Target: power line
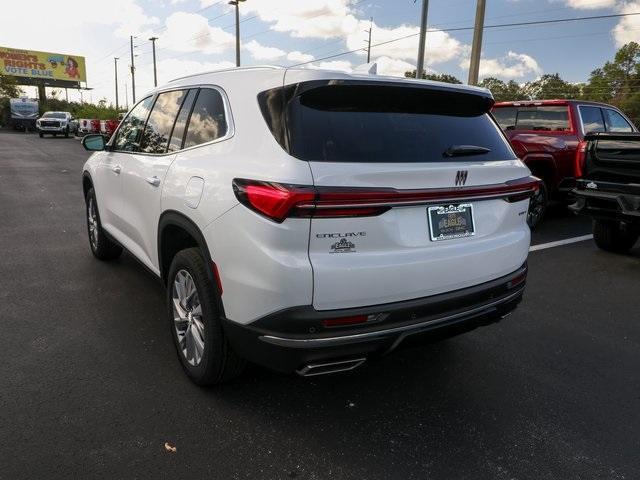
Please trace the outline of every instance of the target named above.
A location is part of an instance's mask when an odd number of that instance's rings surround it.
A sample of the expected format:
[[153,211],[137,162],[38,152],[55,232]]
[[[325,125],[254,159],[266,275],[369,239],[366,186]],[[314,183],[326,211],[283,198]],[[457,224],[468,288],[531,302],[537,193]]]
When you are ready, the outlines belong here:
[[[561,19],[555,19],[535,21],[487,25],[483,28],[488,29],[510,27],[517,27],[537,25],[544,25],[602,19],[616,18],[640,15],[640,12],[634,12],[632,13],[614,14],[593,16],[577,17]],[[325,60],[355,53],[363,49],[359,48],[304,62],[291,65],[288,67],[293,67],[305,65],[317,61]],[[371,45],[372,48],[392,43],[417,36],[420,34],[417,32],[393,39]],[[427,30],[427,33],[434,32],[442,32],[465,31],[473,30],[475,27],[457,27],[459,28],[439,29],[433,29]]]

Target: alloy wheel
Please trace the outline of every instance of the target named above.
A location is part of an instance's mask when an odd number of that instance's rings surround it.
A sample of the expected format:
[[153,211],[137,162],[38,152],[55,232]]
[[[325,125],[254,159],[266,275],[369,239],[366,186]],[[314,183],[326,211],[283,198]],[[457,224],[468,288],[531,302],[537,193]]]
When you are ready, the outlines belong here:
[[98,223],[95,205],[93,198],[89,198],[89,202],[87,210],[87,216],[89,231],[90,241],[92,246],[95,251],[96,247],[97,249],[99,232],[98,231]]
[[174,280],[172,290],[172,302],[174,322],[174,326],[180,351],[190,365],[195,366],[201,362],[204,350],[205,342],[205,328],[202,316],[202,308],[193,278],[186,270],[182,269],[177,272]]

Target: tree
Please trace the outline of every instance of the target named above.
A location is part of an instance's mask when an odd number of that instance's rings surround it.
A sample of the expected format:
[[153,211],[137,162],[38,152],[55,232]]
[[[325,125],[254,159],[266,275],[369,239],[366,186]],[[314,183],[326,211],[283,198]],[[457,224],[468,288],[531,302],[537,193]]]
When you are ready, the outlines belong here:
[[570,83],[562,79],[558,73],[541,75],[540,79],[524,84],[523,91],[528,99],[572,99],[581,97],[581,86]]
[[626,101],[627,97],[635,96],[634,92],[640,82],[640,43],[630,42],[622,47],[617,51],[613,61],[606,62],[604,66],[592,71],[588,82],[584,88],[583,95],[585,99],[610,103],[620,107]]
[[9,98],[14,98],[19,97],[22,92],[16,83],[15,78],[10,76],[5,75],[0,72],[0,97]]
[[523,100],[527,99],[526,94],[518,83],[511,79],[508,83],[494,77],[487,77],[480,82],[478,86],[489,89],[492,93],[496,101],[510,101]]
[[[424,70],[421,78],[429,80],[442,82],[454,84],[463,84],[460,80],[454,76],[449,74],[441,74],[431,73],[427,74]],[[414,71],[409,71],[405,72],[405,78],[416,78],[416,70],[412,70]]]

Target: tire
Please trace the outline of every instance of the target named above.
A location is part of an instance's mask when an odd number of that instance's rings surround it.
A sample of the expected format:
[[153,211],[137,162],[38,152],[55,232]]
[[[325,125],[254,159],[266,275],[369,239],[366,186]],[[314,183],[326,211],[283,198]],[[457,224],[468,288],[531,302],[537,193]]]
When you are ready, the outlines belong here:
[[96,199],[94,190],[92,187],[88,192],[86,198],[86,207],[87,229],[90,247],[92,252],[95,257],[103,261],[117,259],[122,254],[123,248],[116,244],[107,236],[102,228]]
[[41,132],[39,132],[39,137],[42,138],[43,138],[44,134]]
[[624,227],[619,221],[599,220],[593,220],[593,233],[595,242],[598,247],[603,250],[616,253],[626,253],[634,246],[640,235],[640,231],[631,227]]
[[53,137],[57,137],[57,133],[53,133],[52,135]]
[[65,138],[69,138],[69,128],[67,127],[64,134],[65,136]]
[[227,382],[241,374],[246,362],[233,351],[224,333],[220,316],[218,289],[212,278],[202,254],[198,248],[190,248],[178,252],[171,263],[167,285],[167,310],[171,330],[178,357],[187,376],[197,385],[206,386]]
[[531,230],[535,230],[542,222],[546,213],[548,202],[548,191],[545,182],[541,182],[538,192],[535,196],[531,198],[527,215],[527,222]]

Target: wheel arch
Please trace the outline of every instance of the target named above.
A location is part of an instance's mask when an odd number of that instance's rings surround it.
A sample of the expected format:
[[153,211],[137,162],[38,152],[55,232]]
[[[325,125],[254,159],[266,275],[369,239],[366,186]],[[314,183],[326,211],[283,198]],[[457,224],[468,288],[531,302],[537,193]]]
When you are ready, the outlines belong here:
[[557,169],[554,157],[552,155],[544,154],[532,154],[524,157],[523,161],[533,174],[545,182],[548,191],[555,191],[557,188]]
[[93,188],[93,181],[91,176],[89,172],[85,170],[83,173],[82,178],[82,182],[84,198],[86,199],[87,194],[89,190],[89,189]]
[[[176,211],[170,210],[163,212],[159,220],[157,237],[158,255],[158,263],[162,280],[166,284],[170,266],[173,258],[177,252],[185,248],[198,247],[210,266],[213,262],[205,238],[198,226],[191,220],[183,214]],[[214,284],[216,283],[212,268],[208,268],[207,272]]]

